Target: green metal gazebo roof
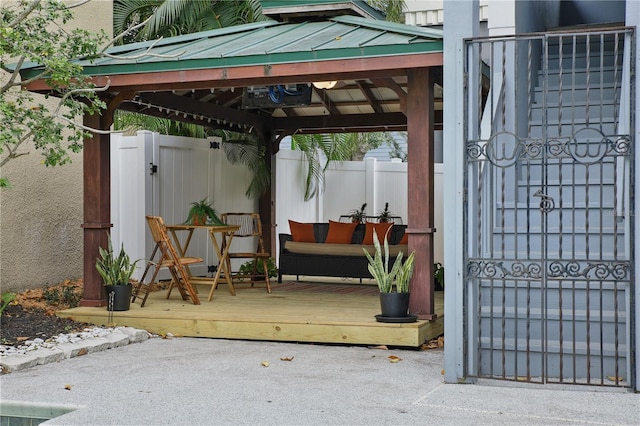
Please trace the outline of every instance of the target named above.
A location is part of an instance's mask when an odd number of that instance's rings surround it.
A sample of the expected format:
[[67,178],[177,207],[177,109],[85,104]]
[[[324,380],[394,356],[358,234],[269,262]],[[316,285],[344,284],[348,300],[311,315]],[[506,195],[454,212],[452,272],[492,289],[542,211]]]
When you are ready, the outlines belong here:
[[[168,38],[113,47],[107,50],[104,56],[94,61],[80,60],[85,75],[92,76],[110,110],[120,109],[208,126],[230,129],[270,128],[279,134],[295,132],[401,130],[406,127],[406,106],[408,74],[412,71],[435,69],[434,84],[440,85],[443,43],[442,31],[347,15],[340,15],[321,20],[313,19],[301,22],[281,22],[272,20]],[[289,103],[247,102],[248,93],[289,84],[310,88],[312,98]],[[28,83],[28,91],[52,92],[45,78]],[[36,76],[40,69],[39,65],[31,64],[20,71],[23,81]],[[335,81],[335,86],[329,90],[312,87],[312,82]],[[436,86],[435,110],[441,110],[439,90]]]
[[[159,41],[142,42],[115,47],[107,50],[107,56],[94,62],[79,61],[85,68],[85,74],[97,76],[176,70],[187,70],[245,66],[263,64],[277,64],[401,55],[416,53],[441,52],[443,48],[441,31],[350,16],[338,16],[322,22],[286,23],[266,21],[163,39]],[[28,79],[38,67],[34,63],[30,73],[27,66],[22,76]]]

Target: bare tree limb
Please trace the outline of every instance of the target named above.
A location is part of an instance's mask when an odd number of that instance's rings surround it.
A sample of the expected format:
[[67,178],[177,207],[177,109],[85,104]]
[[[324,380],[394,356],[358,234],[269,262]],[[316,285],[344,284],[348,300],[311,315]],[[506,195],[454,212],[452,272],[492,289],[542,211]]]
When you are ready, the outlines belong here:
[[3,85],[0,89],[0,93],[4,93],[12,87],[14,87],[21,84],[15,82],[23,63],[24,63],[25,57],[23,56],[21,57],[20,57],[17,63],[15,70],[11,72],[11,76],[7,83]]
[[12,146],[8,144],[4,146],[9,153],[9,154],[3,158],[0,162],[0,167],[6,164],[9,160],[14,159],[21,156],[30,154],[29,152],[17,153],[16,152],[19,147],[33,135],[33,131],[29,131],[27,134],[23,135],[17,143]]
[[107,90],[110,86],[110,79],[104,86],[95,88],[91,88],[77,89],[71,90],[65,93],[60,99],[53,115],[55,117],[60,117],[60,110],[63,105],[65,100],[75,95],[85,93],[103,92]]
[[11,22],[8,24],[8,28],[12,28],[14,27],[25,19],[26,19],[29,14],[41,3],[41,0],[35,0],[31,2],[27,8]]
[[56,117],[71,124],[76,127],[89,132],[94,133],[106,135],[107,134],[122,133],[123,131],[121,130],[117,131],[96,129],[79,123],[77,123],[67,117],[61,116]]
[[105,45],[101,52],[102,53],[104,53],[106,49],[110,48],[109,47],[114,45],[114,43],[121,39],[125,36],[130,33],[134,30],[139,28],[143,26],[147,23],[152,19],[152,16],[151,16],[142,22],[129,28],[125,31],[111,40],[108,44]]
[[77,3],[70,5],[66,5],[67,10],[68,9],[72,9],[83,5],[90,2],[92,0],[82,0]]

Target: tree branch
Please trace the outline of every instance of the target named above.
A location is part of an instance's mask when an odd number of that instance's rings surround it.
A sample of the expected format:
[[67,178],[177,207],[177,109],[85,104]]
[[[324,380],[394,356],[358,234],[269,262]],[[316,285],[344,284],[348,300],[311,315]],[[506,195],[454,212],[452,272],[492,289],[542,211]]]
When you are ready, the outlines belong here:
[[91,1],[92,0],[82,0],[77,3],[70,5],[66,5],[66,8],[69,9],[75,8],[83,5]]
[[65,100],[74,95],[79,94],[86,93],[103,92],[107,90],[110,86],[110,79],[104,86],[95,88],[82,88],[71,90],[65,93],[60,99],[53,115],[55,117],[60,117],[60,110],[63,105]]
[[28,134],[23,135],[17,143],[12,146],[6,143],[5,147],[10,153],[0,161],[0,169],[4,165],[10,160],[24,155],[28,155],[29,152],[20,153],[16,153],[17,148],[18,148],[27,140],[34,134],[32,130],[27,133]]
[[123,32],[119,35],[112,39],[109,43],[105,45],[101,52],[102,55],[108,47],[115,45],[114,44],[115,42],[121,39],[125,36],[130,33],[134,30],[143,26],[147,23],[152,19],[152,16],[151,16],[142,22],[129,28]]
[[12,87],[22,84],[20,83],[16,83],[15,81],[24,62],[25,58],[23,55],[18,61],[15,69],[11,72],[11,76],[7,83],[3,85],[0,89],[0,94],[4,93]]
[[8,28],[13,28],[20,23],[25,20],[30,13],[37,7],[38,7],[41,2],[41,0],[33,0],[26,9],[11,22],[8,24]]

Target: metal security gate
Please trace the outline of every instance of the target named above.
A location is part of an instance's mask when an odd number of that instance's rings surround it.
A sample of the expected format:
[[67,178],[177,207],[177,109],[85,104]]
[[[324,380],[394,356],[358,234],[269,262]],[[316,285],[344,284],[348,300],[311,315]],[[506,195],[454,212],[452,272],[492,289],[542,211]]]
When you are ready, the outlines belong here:
[[465,79],[466,123],[466,284],[467,374],[471,376],[532,382],[621,386],[632,386],[631,310],[633,293],[631,193],[634,175],[632,129],[633,93],[631,60],[633,56],[632,29],[600,30],[592,32],[551,33],[511,37],[475,39],[466,41]]

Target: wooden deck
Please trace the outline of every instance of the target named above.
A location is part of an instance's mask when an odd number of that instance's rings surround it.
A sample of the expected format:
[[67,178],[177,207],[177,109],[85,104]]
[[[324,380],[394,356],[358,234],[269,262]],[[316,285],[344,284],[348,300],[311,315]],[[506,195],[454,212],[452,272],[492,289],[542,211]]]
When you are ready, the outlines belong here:
[[[236,286],[237,296],[231,296],[224,284],[218,287],[211,302],[203,300],[201,305],[195,305],[181,300],[178,292],[174,290],[170,299],[166,299],[166,290],[152,293],[142,309],[138,303],[132,303],[130,311],[113,312],[113,323],[147,330],[157,334],[171,333],[176,336],[277,341],[331,343],[416,347],[444,333],[443,302],[443,292],[436,292],[435,302],[437,319],[433,321],[417,321],[413,323],[380,323],[374,318],[380,311],[377,288],[352,281],[354,288],[342,286],[349,281],[333,281],[328,280],[324,283],[327,288],[337,288],[339,292],[326,292],[319,281],[300,281],[304,288],[274,284],[272,293],[268,294],[264,288],[248,288],[241,285]],[[69,317],[75,320],[100,325],[109,323],[107,308],[79,307],[59,312],[58,316]],[[198,286],[199,294],[208,295],[209,286]]]

